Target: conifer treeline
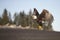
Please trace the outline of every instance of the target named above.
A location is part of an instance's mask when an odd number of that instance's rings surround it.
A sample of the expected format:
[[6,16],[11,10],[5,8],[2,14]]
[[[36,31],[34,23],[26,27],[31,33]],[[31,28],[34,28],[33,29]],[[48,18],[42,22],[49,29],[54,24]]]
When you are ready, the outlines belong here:
[[4,9],[2,16],[1,18],[0,16],[0,25],[6,25],[8,22],[11,26],[11,24],[15,24],[17,26],[21,25],[23,27],[29,26],[34,27],[38,26],[37,22],[32,19],[32,15],[33,13],[31,9],[27,14],[23,11],[19,13],[15,13],[14,16],[14,20],[12,21],[11,15],[10,11],[9,13],[7,9]]

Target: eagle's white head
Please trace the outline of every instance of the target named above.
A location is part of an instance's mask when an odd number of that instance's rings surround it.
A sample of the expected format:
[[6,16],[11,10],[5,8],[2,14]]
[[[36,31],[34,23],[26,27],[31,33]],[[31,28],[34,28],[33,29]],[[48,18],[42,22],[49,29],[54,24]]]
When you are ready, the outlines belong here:
[[35,15],[32,16],[33,19],[37,19],[37,16]]

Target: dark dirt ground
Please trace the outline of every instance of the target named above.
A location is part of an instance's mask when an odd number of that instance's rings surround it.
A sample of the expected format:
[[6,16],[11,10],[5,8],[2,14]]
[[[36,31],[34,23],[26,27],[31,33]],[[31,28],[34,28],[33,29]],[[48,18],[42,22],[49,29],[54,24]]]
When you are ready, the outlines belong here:
[[5,28],[1,28],[0,31],[0,40],[60,40],[60,32],[48,31],[43,31],[30,29],[23,29],[25,30],[21,29],[17,29]]

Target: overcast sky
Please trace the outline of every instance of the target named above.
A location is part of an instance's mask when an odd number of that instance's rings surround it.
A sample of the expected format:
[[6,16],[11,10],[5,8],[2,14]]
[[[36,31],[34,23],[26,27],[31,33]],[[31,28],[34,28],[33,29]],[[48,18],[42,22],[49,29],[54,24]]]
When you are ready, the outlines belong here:
[[56,31],[60,31],[60,0],[0,0],[0,17],[2,15],[3,11],[5,8],[10,12],[11,12],[12,16],[15,12],[19,13],[19,12],[24,10],[27,14],[30,9],[33,11],[33,8],[36,8],[40,14],[42,10],[45,9],[49,10],[52,14],[53,15],[55,20],[54,19],[53,25],[53,29]]

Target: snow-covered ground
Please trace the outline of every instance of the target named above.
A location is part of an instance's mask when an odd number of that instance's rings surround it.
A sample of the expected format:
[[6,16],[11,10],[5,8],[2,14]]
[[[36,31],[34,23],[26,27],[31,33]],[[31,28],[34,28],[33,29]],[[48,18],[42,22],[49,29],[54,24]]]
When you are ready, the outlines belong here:
[[33,28],[29,26],[23,27],[20,25],[19,26],[13,25],[5,25],[1,26],[0,24],[0,28],[15,28],[26,29],[35,29],[37,28]]

